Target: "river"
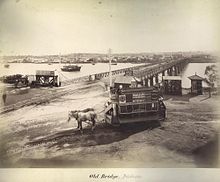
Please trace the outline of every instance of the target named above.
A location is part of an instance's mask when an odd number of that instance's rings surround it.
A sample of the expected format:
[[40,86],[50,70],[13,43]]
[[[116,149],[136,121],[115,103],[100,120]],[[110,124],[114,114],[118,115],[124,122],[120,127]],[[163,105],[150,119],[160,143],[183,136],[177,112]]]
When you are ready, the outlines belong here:
[[[60,74],[61,80],[65,81],[63,80],[71,79],[92,74],[100,73],[101,72],[105,72],[109,71],[109,64],[107,63],[98,63],[94,65],[90,64],[81,64],[81,70],[77,72],[64,72],[59,68],[61,68],[66,64],[54,64],[50,65],[46,64],[23,63],[11,63],[9,68],[4,68],[2,64],[2,66],[0,69],[1,71],[0,76],[7,75],[19,74],[34,75],[36,74],[36,70],[48,70],[52,71],[57,70]],[[131,67],[139,65],[140,64],[122,63],[118,63],[117,65],[113,65],[112,64],[111,69],[114,70]]]

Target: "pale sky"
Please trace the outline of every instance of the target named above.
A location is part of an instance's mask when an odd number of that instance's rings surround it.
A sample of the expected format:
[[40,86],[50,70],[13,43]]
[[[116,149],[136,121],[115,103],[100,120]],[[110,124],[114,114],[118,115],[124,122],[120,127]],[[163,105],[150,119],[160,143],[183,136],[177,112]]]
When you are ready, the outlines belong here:
[[0,0],[0,55],[30,54],[34,55],[49,54],[61,54],[82,52],[107,53],[108,48],[112,49],[114,53],[127,53],[173,51],[217,51],[220,32],[219,24],[220,0]]

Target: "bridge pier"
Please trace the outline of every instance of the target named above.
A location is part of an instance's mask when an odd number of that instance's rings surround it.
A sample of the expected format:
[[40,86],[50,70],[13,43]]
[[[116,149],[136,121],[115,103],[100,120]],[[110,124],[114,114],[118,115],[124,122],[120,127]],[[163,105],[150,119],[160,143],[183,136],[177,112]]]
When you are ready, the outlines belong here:
[[158,74],[156,74],[155,77],[155,82],[157,85],[158,81]]
[[174,76],[174,67],[173,66],[169,69],[171,69],[171,76]]
[[172,68],[168,68],[168,76],[172,76]]
[[177,73],[178,76],[180,73],[180,69],[178,64],[176,67]]
[[174,65],[172,68],[172,75],[170,76],[176,76],[176,69]]
[[142,77],[141,80],[143,86],[147,85],[146,84],[145,81],[145,77]]
[[145,86],[152,86],[156,83],[163,81],[163,76],[175,76],[179,75],[185,66],[188,62],[185,58],[184,60],[180,59],[182,60],[175,60],[168,62],[164,62],[155,67],[151,68],[149,68],[138,70],[136,68],[136,76],[140,77],[138,78],[145,77],[143,78]]
[[184,66],[181,62],[179,65],[179,71],[180,73],[183,69]]
[[173,66],[172,69],[172,76],[175,76],[175,66]]
[[152,77],[154,76],[150,77],[150,86],[153,86],[154,83],[153,80],[154,77]]
[[174,76],[177,76],[178,74],[177,70],[177,66],[174,66]]
[[149,87],[149,83],[147,82],[149,81],[146,77],[145,79],[145,86],[148,87]]
[[159,83],[160,82],[164,81],[163,80],[163,76],[166,76],[162,74],[164,73],[159,73],[158,76]]

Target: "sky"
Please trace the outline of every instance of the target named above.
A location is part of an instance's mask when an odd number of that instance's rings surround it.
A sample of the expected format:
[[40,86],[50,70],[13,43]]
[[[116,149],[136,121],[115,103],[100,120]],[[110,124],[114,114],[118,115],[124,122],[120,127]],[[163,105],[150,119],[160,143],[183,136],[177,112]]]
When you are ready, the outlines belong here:
[[218,50],[220,39],[220,28],[218,19],[220,10],[220,1],[216,0],[117,0],[0,0],[0,55],[7,55],[30,54],[28,55],[62,54],[82,52],[97,53],[106,53],[110,47],[113,53],[129,53],[179,51],[214,51]]

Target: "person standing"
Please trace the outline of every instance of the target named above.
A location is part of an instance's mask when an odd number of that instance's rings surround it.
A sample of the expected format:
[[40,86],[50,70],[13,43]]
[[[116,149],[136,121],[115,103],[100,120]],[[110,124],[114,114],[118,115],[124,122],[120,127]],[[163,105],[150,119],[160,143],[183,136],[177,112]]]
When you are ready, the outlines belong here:
[[3,90],[2,97],[4,105],[5,105],[7,96],[7,91],[6,93],[5,87]]

